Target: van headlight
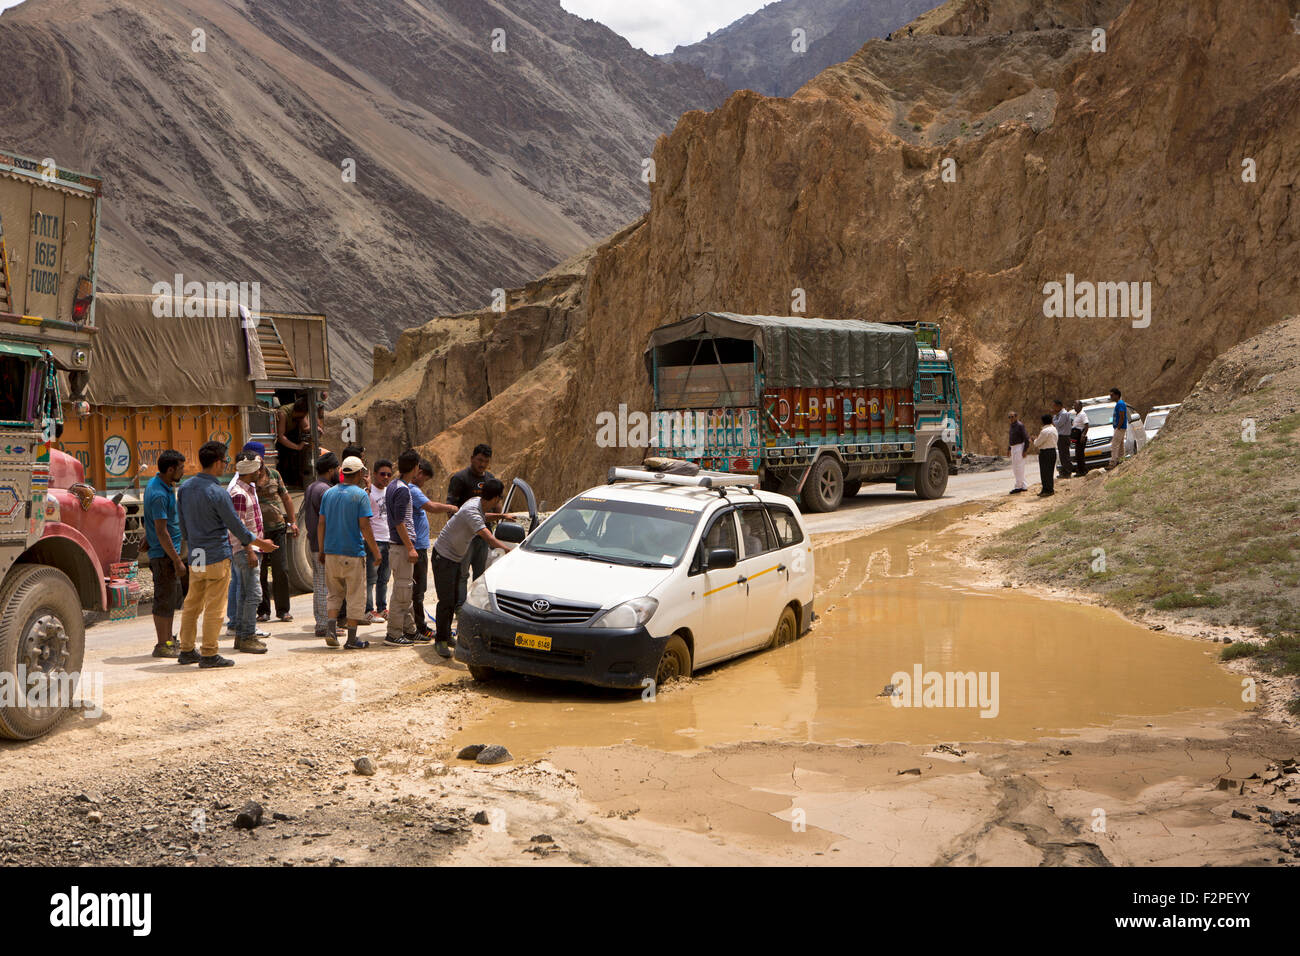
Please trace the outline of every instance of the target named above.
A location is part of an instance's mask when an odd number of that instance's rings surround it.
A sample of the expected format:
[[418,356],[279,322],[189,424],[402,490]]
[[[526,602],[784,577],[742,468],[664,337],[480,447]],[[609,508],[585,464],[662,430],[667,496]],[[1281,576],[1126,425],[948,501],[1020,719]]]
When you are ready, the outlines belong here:
[[657,609],[659,601],[649,597],[641,597],[620,604],[603,613],[591,626],[599,628],[622,629],[630,629],[643,626],[649,621]]
[[474,608],[482,610],[491,610],[491,596],[483,576],[470,587],[467,594],[465,603]]

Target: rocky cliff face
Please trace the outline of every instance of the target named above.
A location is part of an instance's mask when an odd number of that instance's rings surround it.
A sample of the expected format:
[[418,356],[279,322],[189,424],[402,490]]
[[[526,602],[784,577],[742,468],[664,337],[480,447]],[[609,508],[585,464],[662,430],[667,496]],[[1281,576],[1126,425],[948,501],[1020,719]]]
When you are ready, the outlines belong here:
[[[107,182],[99,276],[104,290],[141,292],[179,272],[198,281],[260,281],[264,305],[330,314],[334,376],[346,392],[369,381],[372,346],[431,316],[487,303],[493,289],[522,283],[642,214],[647,203],[640,162],[685,109],[720,104],[725,91],[694,69],[649,57],[600,24],[572,16],[555,0],[165,0],[143,4],[115,0],[38,0],[8,11],[0,20],[0,140],[6,148],[102,175]],[[355,182],[344,180],[346,160],[355,162]]]
[[[679,47],[661,58],[671,62],[697,66],[731,91],[746,89],[772,96],[789,96],[824,68],[848,59],[869,39],[885,36],[931,8],[935,0],[776,0],[696,43]],[[796,51],[792,31],[802,30],[806,48]]]
[[[713,113],[689,112],[655,150],[658,170],[649,215],[598,248],[571,299],[574,334],[482,407],[433,433],[411,433],[445,468],[459,463],[476,440],[495,443],[500,472],[524,474],[553,499],[598,479],[608,464],[637,458],[637,449],[600,449],[595,441],[597,413],[651,403],[640,350],[650,329],[705,308],[788,314],[793,288],[805,289],[810,316],[938,320],[954,353],[966,402],[968,445],[993,452],[1003,445],[1001,418],[1008,406],[1032,413],[1053,398],[1094,395],[1117,383],[1137,406],[1181,400],[1216,354],[1297,309],[1297,232],[1291,212],[1300,97],[1295,0],[1266,0],[1248,7],[1223,0],[1135,0],[1109,24],[1104,51],[1094,50],[1091,17],[1110,10],[1087,2],[1051,5],[1066,27],[1042,29],[1042,4],[968,2],[948,5],[938,27],[900,42],[874,41],[785,101],[739,92]],[[1135,317],[1048,318],[1043,287],[1069,275],[1081,282],[1150,282],[1150,325],[1134,327]],[[974,34],[948,35],[952,23],[966,23]],[[947,158],[956,180],[943,178]]]

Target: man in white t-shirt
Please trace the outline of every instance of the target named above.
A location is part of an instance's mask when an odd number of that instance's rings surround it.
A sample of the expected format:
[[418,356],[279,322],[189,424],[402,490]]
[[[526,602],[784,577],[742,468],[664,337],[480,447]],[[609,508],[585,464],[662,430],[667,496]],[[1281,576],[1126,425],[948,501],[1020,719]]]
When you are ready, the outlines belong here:
[[379,552],[378,561],[367,555],[367,593],[366,610],[367,619],[371,623],[387,619],[387,590],[390,569],[389,558],[390,535],[385,502],[385,490],[394,476],[394,465],[389,459],[381,459],[375,463],[368,492],[372,509],[371,526]]

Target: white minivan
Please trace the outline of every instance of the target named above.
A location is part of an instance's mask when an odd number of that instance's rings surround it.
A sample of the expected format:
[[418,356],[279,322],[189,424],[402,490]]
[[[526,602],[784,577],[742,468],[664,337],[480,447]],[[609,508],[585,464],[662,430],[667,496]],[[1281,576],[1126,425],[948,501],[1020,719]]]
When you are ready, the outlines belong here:
[[[792,498],[756,489],[754,477],[705,472],[687,476],[614,468],[607,483],[570,499],[513,550],[496,560],[473,585],[459,614],[455,654],[481,682],[499,670],[629,689],[660,683],[746,652],[787,643],[807,631],[813,619],[814,560],[803,518]],[[498,528],[498,536],[523,538],[523,528]]]

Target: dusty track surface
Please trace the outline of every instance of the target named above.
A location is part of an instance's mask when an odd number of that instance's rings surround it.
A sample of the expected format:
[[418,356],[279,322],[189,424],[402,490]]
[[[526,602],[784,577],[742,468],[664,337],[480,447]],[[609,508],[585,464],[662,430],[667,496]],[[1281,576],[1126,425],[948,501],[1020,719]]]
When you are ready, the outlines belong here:
[[[794,645],[717,668],[661,692],[662,707],[510,682],[478,689],[460,665],[440,661],[429,648],[331,651],[311,635],[309,600],[297,598],[294,624],[273,624],[269,655],[239,655],[234,669],[203,672],[148,657],[149,620],[97,626],[88,633],[87,669],[105,674],[104,714],[73,716],[45,740],[0,746],[0,863],[330,865],[466,863],[531,864],[773,863],[1182,865],[1294,863],[1300,779],[1292,761],[1300,752],[1296,733],[1238,707],[1203,707],[1152,717],[1120,717],[1067,733],[1014,733],[1012,742],[961,734],[902,744],[855,740],[796,718],[802,680],[837,638],[819,628]],[[654,713],[665,725],[611,740],[569,740],[563,719],[591,706]],[[757,713],[749,731],[722,728],[708,713],[709,701],[769,671],[782,681],[752,685],[756,711],[789,699],[792,718]],[[840,565],[819,557],[819,610],[832,616],[874,603],[862,587],[899,587],[895,581],[835,580]],[[458,761],[455,752],[482,730],[515,752],[517,760],[496,767]],[[254,831],[235,829],[234,817],[248,799],[264,805],[266,821]],[[875,701],[875,688],[861,701],[822,696],[846,720]],[[858,507],[863,528],[892,520],[882,508]],[[355,773],[352,760],[366,755],[377,765],[373,777]],[[694,727],[678,726],[681,708],[698,715]],[[844,545],[845,532],[835,532],[821,552]],[[1210,662],[1206,681],[1221,680]]]

